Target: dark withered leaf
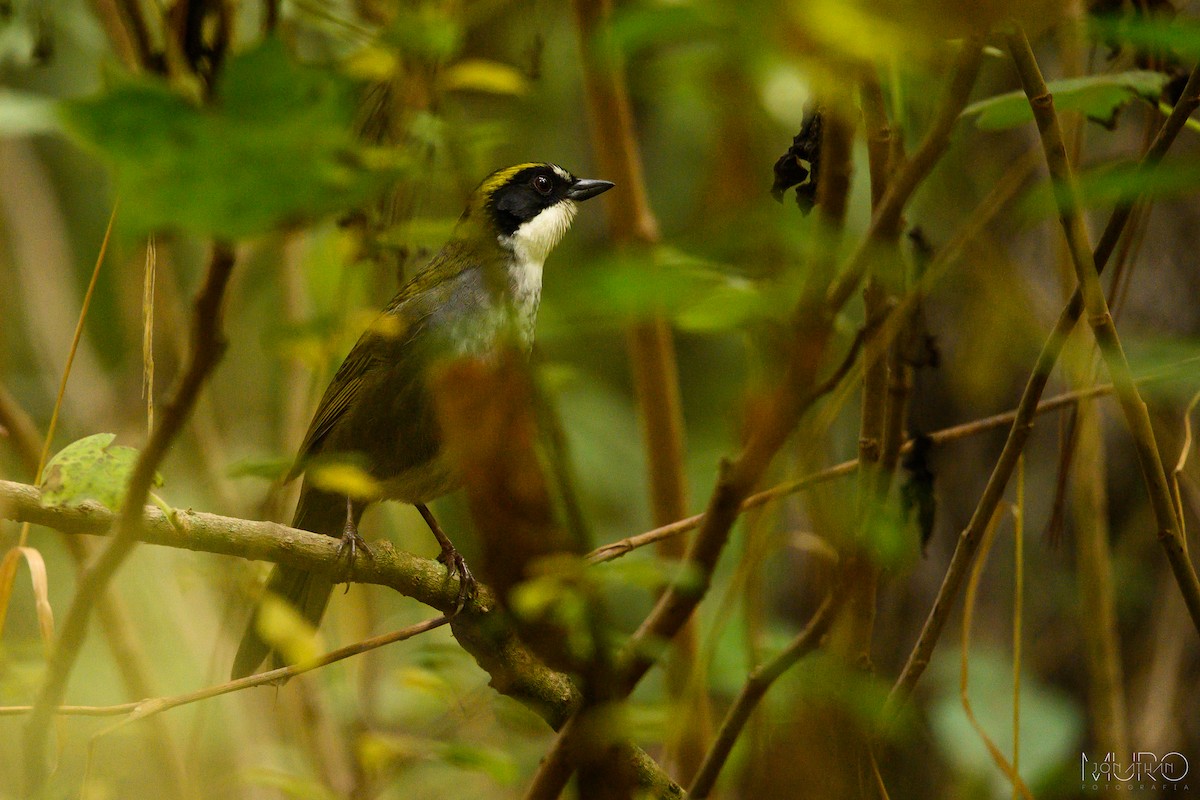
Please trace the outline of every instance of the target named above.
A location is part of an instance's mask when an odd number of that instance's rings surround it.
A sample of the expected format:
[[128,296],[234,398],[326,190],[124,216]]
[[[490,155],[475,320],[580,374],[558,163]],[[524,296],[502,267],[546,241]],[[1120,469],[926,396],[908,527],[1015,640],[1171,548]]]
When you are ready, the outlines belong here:
[[905,519],[911,521],[915,513],[917,526],[920,533],[922,552],[924,552],[933,532],[936,515],[936,500],[934,492],[935,475],[931,468],[929,461],[934,442],[928,435],[919,434],[914,437],[912,449],[903,457],[902,466],[909,475],[901,488],[901,504]]
[[796,187],[796,202],[803,213],[808,214],[815,205],[819,174],[820,149],[822,134],[822,115],[820,107],[806,110],[801,128],[794,138],[790,147],[776,162],[773,169],[774,179],[771,191],[776,200],[782,202],[784,193],[792,187]]

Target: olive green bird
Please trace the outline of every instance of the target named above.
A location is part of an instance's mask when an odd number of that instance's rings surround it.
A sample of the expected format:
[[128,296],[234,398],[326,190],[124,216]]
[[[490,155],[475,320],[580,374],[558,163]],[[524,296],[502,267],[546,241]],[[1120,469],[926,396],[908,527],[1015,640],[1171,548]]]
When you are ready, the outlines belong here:
[[[383,498],[415,505],[441,545],[441,560],[460,578],[460,602],[474,584],[470,571],[425,504],[457,487],[459,479],[443,454],[428,381],[429,368],[438,361],[487,353],[504,337],[511,336],[527,349],[531,346],[546,257],[570,227],[579,203],[613,187],[609,181],[580,179],[552,163],[525,163],[494,172],[477,187],[444,248],[390,300],[378,323],[363,333],[336,373],[320,401],[288,479],[298,476],[317,458],[354,458],[381,485]],[[292,526],[340,538],[339,554],[348,548],[350,559],[364,545],[356,530],[366,503],[316,487],[305,477]],[[292,604],[308,623],[318,625],[334,587],[330,576],[283,565],[274,567],[266,590]],[[272,652],[252,618],[242,638],[231,672],[234,679],[253,673]],[[272,662],[284,663],[277,652]]]

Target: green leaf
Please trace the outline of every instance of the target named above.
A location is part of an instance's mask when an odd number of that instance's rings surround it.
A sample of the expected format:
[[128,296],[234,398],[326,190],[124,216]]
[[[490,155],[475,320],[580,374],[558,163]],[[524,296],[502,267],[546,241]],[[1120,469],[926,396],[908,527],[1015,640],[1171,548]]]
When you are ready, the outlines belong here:
[[[1079,757],[1075,747],[1083,728],[1080,711],[1068,696],[1030,675],[1022,675],[1019,706],[1020,718],[1020,772],[1034,790],[1065,762]],[[935,739],[952,764],[963,773],[989,778],[997,790],[1009,786],[964,712],[957,689],[959,678],[959,656],[957,650],[937,657],[930,671],[937,685],[937,697],[930,707],[930,719]],[[968,665],[969,685],[968,693],[974,714],[991,739],[1010,761],[1012,757],[1012,669],[1006,655],[980,645],[972,648]]]
[[283,224],[360,204],[396,173],[395,165],[373,163],[373,153],[356,146],[352,132],[355,102],[353,82],[332,70],[297,64],[289,58],[282,44],[272,38],[230,60],[210,107],[199,107],[172,91],[164,82],[128,78],[99,96],[65,102],[61,113],[67,129],[114,170],[123,202],[121,223],[137,233],[170,228],[226,238],[238,238],[260,233]]
[[288,664],[307,665],[317,661],[324,649],[323,641],[313,626],[289,601],[269,592],[262,600],[255,619],[256,630],[268,644],[284,655]]
[[1098,39],[1113,44],[1123,42],[1144,50],[1172,53],[1183,58],[1194,59],[1200,58],[1200,21],[1183,17],[1166,18],[1160,17],[1134,17],[1092,16],[1090,20],[1091,33]]
[[252,477],[262,478],[273,481],[281,479],[287,475],[293,463],[292,459],[284,457],[267,457],[247,457],[231,463],[226,469],[226,475],[231,478]]
[[[1128,203],[1140,197],[1147,198],[1178,196],[1197,191],[1200,187],[1200,161],[1177,161],[1145,170],[1132,163],[1102,165],[1082,172],[1078,178],[1079,204],[1082,208],[1107,207],[1120,203]],[[1021,203],[1021,211],[1031,218],[1038,219],[1058,214],[1055,194],[1062,191],[1064,200],[1070,200],[1063,187],[1048,180],[1044,180],[1031,189]]]
[[[1117,74],[1090,76],[1052,81],[1048,86],[1058,111],[1076,111],[1109,128],[1115,125],[1117,112],[1127,103],[1138,98],[1156,103],[1168,79],[1165,74],[1148,71],[1131,71]],[[1033,118],[1029,103],[1023,92],[1016,91],[985,99],[969,105],[962,113],[961,119],[973,119],[976,126],[984,130],[1002,130],[1030,122]]]
[[[114,511],[120,507],[128,480],[138,457],[138,451],[133,448],[112,445],[115,434],[101,432],[76,441],[59,451],[47,464],[40,484],[42,504],[46,506],[76,506],[93,499]],[[154,486],[162,485],[161,476],[155,475]]]

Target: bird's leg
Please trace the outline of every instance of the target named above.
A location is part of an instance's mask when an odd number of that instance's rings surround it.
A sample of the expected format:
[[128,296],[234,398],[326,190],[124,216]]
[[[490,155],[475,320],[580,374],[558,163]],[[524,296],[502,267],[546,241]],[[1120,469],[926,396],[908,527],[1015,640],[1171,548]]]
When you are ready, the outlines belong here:
[[457,573],[459,580],[459,590],[456,600],[455,613],[462,608],[467,598],[476,591],[476,582],[465,561],[433,516],[431,512],[425,504],[416,504],[416,507],[439,543],[441,550],[438,560]]
[[[367,543],[360,535],[354,517],[354,508],[352,500],[348,495],[346,500],[347,512],[346,521],[337,550],[337,559],[341,559],[343,552],[347,552],[347,572],[351,568],[360,548],[368,558],[373,559],[373,554]],[[349,588],[349,582],[347,582],[346,592]]]

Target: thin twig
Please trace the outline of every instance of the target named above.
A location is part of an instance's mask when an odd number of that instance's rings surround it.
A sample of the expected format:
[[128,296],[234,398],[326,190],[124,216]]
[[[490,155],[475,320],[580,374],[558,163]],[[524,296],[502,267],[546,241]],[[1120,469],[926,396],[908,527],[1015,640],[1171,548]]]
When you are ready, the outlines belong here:
[[769,661],[752,671],[720,726],[717,736],[688,791],[690,800],[698,800],[709,797],[721,770],[754,709],[776,680],[801,659],[818,646],[837,614],[844,596],[841,587],[836,587],[817,609],[803,630],[778,654]]
[[[1044,344],[1025,387],[1004,446],[967,528],[962,533],[936,598],[917,641],[889,695],[888,708],[893,711],[909,696],[926,668],[976,550],[983,529],[999,501],[1032,428],[1032,421],[1040,399],[1067,338],[1083,310],[1082,296],[1078,288],[1061,313],[1053,330]],[[1152,169],[1164,156],[1185,124],[1188,117],[1200,104],[1200,65],[1191,74],[1178,102],[1139,165],[1139,174]],[[1099,274],[1111,256],[1136,201],[1132,201],[1113,210],[1094,252],[1095,271]]]
[[25,731],[25,768],[28,793],[37,794],[45,779],[45,740],[55,706],[60,704],[71,671],[87,633],[88,623],[97,598],[136,543],[144,505],[158,467],[187,418],[202,387],[224,351],[225,342],[221,327],[221,309],[225,289],[235,261],[233,248],[217,242],[213,247],[204,283],[196,298],[194,313],[193,347],[181,380],[164,410],[159,423],[138,458],[129,481],[113,539],[95,563],[81,575],[76,594],[66,616],[58,641]]
[[[694,530],[704,518],[699,514],[599,547],[585,557],[591,563],[601,563],[614,560],[642,547],[665,538],[675,537]],[[858,469],[859,459],[853,459],[778,485],[749,496],[742,505],[743,512],[800,492],[822,483],[852,474]],[[1018,409],[942,429],[929,434],[934,443],[942,444],[1011,425],[1017,417]],[[1033,415],[1049,413],[1073,405],[1081,400],[1108,395],[1114,391],[1110,383],[1057,395],[1038,404]],[[1141,383],[1164,380],[1175,375],[1179,368],[1192,366],[1200,361],[1199,357],[1178,363],[1167,372],[1160,372],[1137,379]],[[911,450],[912,442],[908,441],[899,451],[905,453]]]
[[[257,686],[282,683],[293,677],[392,643],[405,640],[448,623],[449,617],[440,616],[389,633],[357,642],[328,652],[312,660],[260,673],[206,688],[168,697],[153,697],[132,702],[103,706],[59,706],[53,709],[54,714],[64,716],[84,716],[99,717],[132,715],[129,721],[139,720],[170,709]],[[16,716],[30,713],[35,706],[0,706],[0,716]]]

